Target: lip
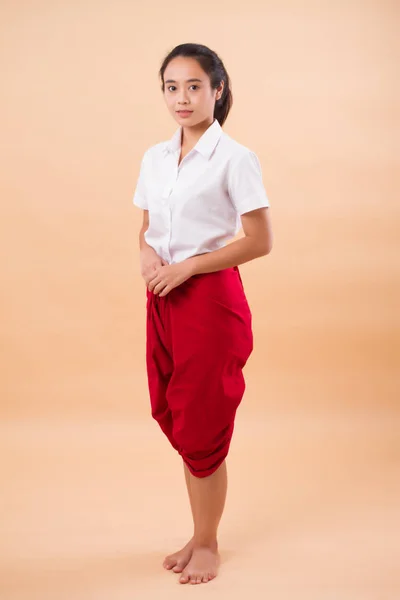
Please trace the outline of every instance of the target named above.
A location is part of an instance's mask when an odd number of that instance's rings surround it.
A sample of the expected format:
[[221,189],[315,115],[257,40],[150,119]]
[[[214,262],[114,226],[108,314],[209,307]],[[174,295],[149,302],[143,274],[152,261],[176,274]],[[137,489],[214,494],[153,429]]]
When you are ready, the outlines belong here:
[[177,114],[185,115],[192,114],[193,111],[187,110],[180,110],[175,112],[179,113]]

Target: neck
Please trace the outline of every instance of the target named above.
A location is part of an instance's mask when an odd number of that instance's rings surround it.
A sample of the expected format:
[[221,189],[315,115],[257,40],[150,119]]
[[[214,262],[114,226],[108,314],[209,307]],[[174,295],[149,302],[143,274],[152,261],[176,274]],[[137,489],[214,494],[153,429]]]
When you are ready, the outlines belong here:
[[211,119],[207,119],[196,125],[195,126],[187,127],[182,126],[182,130],[181,145],[185,147],[193,147],[197,142],[203,134],[213,123],[215,119],[212,117]]

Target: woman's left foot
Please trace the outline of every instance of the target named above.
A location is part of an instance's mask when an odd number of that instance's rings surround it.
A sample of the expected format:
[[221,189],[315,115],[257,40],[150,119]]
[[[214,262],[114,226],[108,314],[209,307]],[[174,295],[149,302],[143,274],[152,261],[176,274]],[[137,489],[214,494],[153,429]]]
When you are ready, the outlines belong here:
[[184,548],[177,552],[166,557],[163,563],[164,568],[168,570],[172,570],[176,573],[181,573],[188,563],[191,557],[194,544],[193,538],[191,538]]
[[194,546],[190,560],[179,579],[179,582],[183,584],[188,583],[193,584],[206,583],[217,576],[220,563],[220,557],[217,546],[213,547],[205,546]]

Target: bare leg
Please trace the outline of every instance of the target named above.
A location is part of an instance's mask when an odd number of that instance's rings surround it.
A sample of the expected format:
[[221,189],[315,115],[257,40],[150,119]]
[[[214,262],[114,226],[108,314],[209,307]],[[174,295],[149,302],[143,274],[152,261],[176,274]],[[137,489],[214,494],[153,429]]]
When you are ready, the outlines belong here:
[[[181,573],[188,563],[191,557],[194,543],[194,537],[192,537],[186,545],[179,551],[166,557],[163,563],[164,568],[168,570],[172,570],[177,573]],[[183,462],[186,484],[191,507],[192,517],[194,513],[193,504],[193,495],[191,489],[191,484],[190,473],[185,463]]]
[[193,496],[191,486],[191,479],[190,472],[185,462],[183,460],[183,463],[185,478],[187,489],[191,506],[192,516],[194,515],[193,502]]
[[188,583],[195,584],[209,581],[217,575],[220,559],[218,551],[217,532],[219,524],[225,505],[227,489],[227,471],[225,460],[214,473],[208,477],[198,478],[189,473],[189,484],[192,500],[192,509],[195,527],[193,541],[192,555],[179,580],[182,583]]

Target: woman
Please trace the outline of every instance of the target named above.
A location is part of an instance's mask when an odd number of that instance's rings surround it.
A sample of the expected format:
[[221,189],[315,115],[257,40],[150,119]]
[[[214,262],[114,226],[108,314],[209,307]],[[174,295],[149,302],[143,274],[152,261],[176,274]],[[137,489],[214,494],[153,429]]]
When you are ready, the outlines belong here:
[[[252,318],[241,280],[238,265],[268,254],[273,246],[268,199],[263,185],[260,165],[256,154],[223,132],[222,127],[232,105],[230,79],[220,58],[206,46],[187,43],[175,47],[165,58],[160,69],[163,95],[168,109],[179,127],[171,139],[152,146],[144,154],[133,202],[143,210],[143,224],[139,235],[141,272],[147,287],[146,363],[152,414],[174,448],[182,457],[186,482],[194,523],[194,535],[183,549],[165,558],[164,567],[180,574],[179,582],[195,584],[209,581],[217,575],[220,559],[218,551],[217,531],[224,507],[227,487],[226,460],[233,432],[235,415],[245,390],[242,370],[253,349]],[[239,230],[243,226],[244,237],[224,246]]]

